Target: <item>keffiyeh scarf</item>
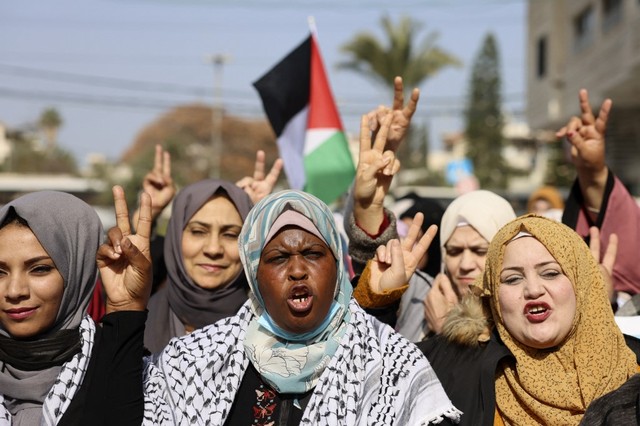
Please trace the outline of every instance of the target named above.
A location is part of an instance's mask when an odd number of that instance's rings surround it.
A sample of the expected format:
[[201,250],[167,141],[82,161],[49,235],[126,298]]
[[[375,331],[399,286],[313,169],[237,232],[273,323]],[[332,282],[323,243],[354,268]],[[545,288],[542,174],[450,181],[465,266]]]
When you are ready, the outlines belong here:
[[[422,425],[441,422],[445,417],[457,421],[461,413],[451,404],[435,374],[417,347],[364,312],[355,301],[351,301],[349,308],[351,319],[334,355],[320,377],[302,418],[301,425]],[[255,318],[248,301],[235,316],[227,319],[171,342],[159,356],[155,364],[147,358],[145,370],[145,425],[179,425],[184,424],[223,425],[229,413],[249,363],[243,344],[247,328]],[[277,354],[270,354],[276,362],[288,362],[277,358]]]
[[[63,364],[61,369],[53,386],[48,393],[41,407],[41,425],[54,425],[58,423],[73,399],[84,378],[89,362],[94,343],[96,329],[93,321],[87,314],[80,324],[80,332],[82,348],[71,360]],[[5,397],[0,393],[0,426],[11,426],[14,420],[10,412],[5,405]],[[23,413],[29,416],[30,408],[26,408]],[[39,406],[34,405],[33,409],[40,409]],[[9,366],[3,366],[3,368],[12,368]]]
[[[273,388],[282,393],[304,393],[314,387],[336,350],[350,319],[348,306],[353,291],[343,264],[341,239],[330,209],[321,201],[312,195],[299,191],[281,191],[265,198],[250,211],[239,238],[240,254],[251,290],[251,307],[258,320],[250,323],[244,343],[245,350],[251,362],[260,374]],[[336,262],[336,279],[333,303],[324,321],[315,329],[303,334],[294,335],[281,329],[267,311],[258,283],[257,272],[262,250],[278,231],[287,225],[299,227],[323,240],[331,251]],[[280,361],[274,362],[273,355]]]

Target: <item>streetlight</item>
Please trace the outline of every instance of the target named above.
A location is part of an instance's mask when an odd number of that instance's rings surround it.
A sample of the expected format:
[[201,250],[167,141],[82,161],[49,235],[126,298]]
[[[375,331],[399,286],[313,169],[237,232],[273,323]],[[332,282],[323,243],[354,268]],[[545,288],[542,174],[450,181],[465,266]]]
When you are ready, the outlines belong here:
[[210,177],[215,178],[221,178],[222,138],[222,118],[223,110],[222,87],[222,73],[224,64],[230,61],[231,57],[225,54],[211,54],[204,57],[208,63],[213,64],[214,74],[214,86],[213,97],[212,120],[211,143]]

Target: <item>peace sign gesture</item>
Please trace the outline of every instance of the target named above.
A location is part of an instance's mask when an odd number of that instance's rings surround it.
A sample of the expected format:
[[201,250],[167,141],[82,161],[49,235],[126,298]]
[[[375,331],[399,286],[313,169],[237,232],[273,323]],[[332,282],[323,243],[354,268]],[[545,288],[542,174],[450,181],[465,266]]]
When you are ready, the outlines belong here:
[[605,134],[607,122],[612,105],[612,101],[608,98],[603,102],[597,118],[593,114],[590,105],[587,91],[583,88],[579,93],[579,97],[581,113],[581,117],[572,117],[567,124],[556,133],[556,137],[565,137],[571,144],[571,158],[576,168],[579,184],[587,207],[592,209],[596,212],[600,210],[608,174],[608,170],[605,163]]
[[265,152],[259,149],[256,153],[256,159],[254,169],[253,177],[247,176],[236,182],[236,186],[242,188],[249,196],[254,204],[255,204],[271,193],[275,185],[283,167],[283,160],[279,158],[275,161],[269,173],[265,177]]
[[416,87],[412,90],[408,103],[404,106],[404,89],[402,77],[396,76],[394,80],[394,97],[392,109],[382,105],[367,114],[370,130],[375,134],[381,126],[382,120],[391,113],[392,119],[386,142],[385,149],[396,152],[400,144],[406,136],[411,120],[417,108],[420,92]]
[[356,172],[354,190],[354,214],[356,221],[363,230],[372,235],[377,233],[380,225],[385,196],[388,192],[394,174],[399,170],[400,165],[392,150],[384,150],[392,118],[392,114],[387,114],[383,119],[380,128],[375,135],[375,139],[372,144],[372,133],[369,128],[368,118],[365,114],[361,119],[359,160]]
[[156,218],[171,201],[175,195],[176,191],[176,187],[171,175],[171,157],[169,152],[163,150],[162,146],[158,144],[155,148],[154,165],[152,170],[146,174],[142,184],[144,192],[150,195],[152,202],[152,217]]
[[581,117],[572,117],[566,126],[560,129],[556,134],[557,137],[566,137],[571,144],[571,154],[572,160],[579,172],[583,171],[600,172],[606,169],[605,160],[605,134],[607,122],[612,105],[612,101],[608,98],[603,102],[597,117],[594,116],[589,101],[587,90],[583,89],[579,91],[579,98],[581,113]]
[[425,254],[436,235],[438,227],[432,224],[418,241],[424,217],[423,213],[418,212],[415,216],[406,237],[400,241],[393,239],[386,244],[378,247],[374,260],[371,264],[370,286],[373,291],[379,293],[396,289],[407,283],[415,271],[419,261]]
[[108,231],[107,241],[99,247],[96,258],[107,297],[106,309],[107,313],[118,311],[142,311],[146,309],[151,290],[152,271],[149,241],[151,230],[151,197],[146,193],[142,193],[140,202],[139,217],[135,228],[137,233],[132,234],[124,191],[121,186],[113,186],[113,193],[117,225]]

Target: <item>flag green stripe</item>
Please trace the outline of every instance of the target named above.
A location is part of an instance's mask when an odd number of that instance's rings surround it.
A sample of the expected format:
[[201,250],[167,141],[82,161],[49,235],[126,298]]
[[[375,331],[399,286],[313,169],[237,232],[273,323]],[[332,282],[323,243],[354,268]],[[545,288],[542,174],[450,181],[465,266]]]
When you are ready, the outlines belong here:
[[336,131],[332,136],[306,156],[304,158],[304,165],[306,178],[305,191],[314,195],[323,201],[328,204],[333,203],[340,196],[347,191],[352,182],[355,175],[355,169],[345,135],[342,131]]

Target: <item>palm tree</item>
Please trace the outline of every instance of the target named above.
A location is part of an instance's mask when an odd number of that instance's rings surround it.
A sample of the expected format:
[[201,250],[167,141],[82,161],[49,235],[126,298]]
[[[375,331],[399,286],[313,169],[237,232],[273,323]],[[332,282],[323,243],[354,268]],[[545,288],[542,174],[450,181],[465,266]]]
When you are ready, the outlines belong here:
[[350,55],[350,59],[338,64],[339,68],[352,70],[360,73],[378,83],[393,90],[393,80],[395,76],[402,76],[405,88],[409,90],[420,85],[423,81],[433,76],[447,66],[461,66],[461,61],[436,45],[438,34],[434,32],[429,32],[417,49],[415,39],[423,25],[407,16],[402,17],[395,27],[389,16],[382,16],[381,23],[387,38],[386,43],[377,39],[373,34],[366,32],[357,33],[353,39],[342,46],[341,51]]
[[63,122],[61,116],[55,108],[50,107],[43,111],[38,122],[39,125],[45,134],[46,141],[48,150],[52,150],[55,146],[57,141],[57,130],[61,127]]
[[[437,46],[438,33],[429,32],[418,46],[416,39],[418,34],[422,28],[422,24],[407,16],[401,17],[396,26],[389,16],[382,16],[381,25],[386,36],[386,40],[378,40],[372,33],[364,32],[356,34],[353,39],[342,46],[341,51],[349,55],[350,59],[338,64],[338,68],[352,70],[393,91],[395,76],[403,77],[404,88],[406,92],[411,90],[446,67],[451,66],[462,66],[461,62],[454,56]],[[408,165],[415,164],[415,152],[424,141],[414,139],[410,128],[407,138],[407,143],[402,144],[397,154],[402,164]],[[421,161],[426,162],[426,158]]]

